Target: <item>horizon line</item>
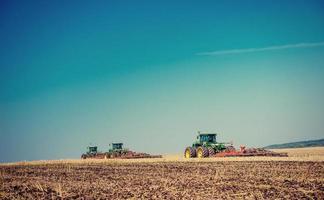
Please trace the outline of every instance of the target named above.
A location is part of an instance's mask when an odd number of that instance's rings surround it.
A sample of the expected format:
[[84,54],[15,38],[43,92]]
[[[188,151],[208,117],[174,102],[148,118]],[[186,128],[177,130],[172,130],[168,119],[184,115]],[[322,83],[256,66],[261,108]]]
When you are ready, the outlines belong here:
[[307,48],[324,46],[324,42],[317,42],[315,43],[304,43],[288,44],[276,46],[271,46],[259,48],[254,48],[236,49],[222,50],[203,52],[198,53],[195,55],[202,56],[209,56],[233,54],[250,53],[267,51],[280,50],[286,49],[301,48]]

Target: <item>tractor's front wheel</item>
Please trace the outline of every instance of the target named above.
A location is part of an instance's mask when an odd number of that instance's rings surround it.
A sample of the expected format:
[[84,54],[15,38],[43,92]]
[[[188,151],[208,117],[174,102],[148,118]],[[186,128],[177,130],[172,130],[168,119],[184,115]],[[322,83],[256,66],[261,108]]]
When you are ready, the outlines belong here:
[[185,150],[184,154],[185,158],[191,158],[196,157],[196,150],[192,147],[187,147]]
[[200,158],[208,157],[209,156],[209,152],[207,148],[205,147],[198,147],[196,151],[197,157]]

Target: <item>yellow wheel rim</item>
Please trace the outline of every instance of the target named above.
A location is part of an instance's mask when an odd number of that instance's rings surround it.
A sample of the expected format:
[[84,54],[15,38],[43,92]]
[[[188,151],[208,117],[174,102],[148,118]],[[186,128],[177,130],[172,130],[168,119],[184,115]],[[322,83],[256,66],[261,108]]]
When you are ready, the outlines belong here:
[[188,148],[185,153],[185,157],[188,158],[190,158],[190,150]]
[[202,158],[203,156],[203,152],[201,148],[200,147],[197,151],[197,156],[198,158]]

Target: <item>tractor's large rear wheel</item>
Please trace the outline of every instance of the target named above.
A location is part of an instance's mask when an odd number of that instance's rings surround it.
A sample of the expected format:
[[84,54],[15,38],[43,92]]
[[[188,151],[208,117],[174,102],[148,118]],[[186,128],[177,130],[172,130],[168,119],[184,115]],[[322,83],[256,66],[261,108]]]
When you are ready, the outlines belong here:
[[119,157],[119,153],[117,152],[113,152],[111,156],[112,158],[116,158]]
[[208,147],[209,158],[210,157],[212,156],[215,155],[216,152],[215,151],[212,147]]
[[200,158],[208,157],[209,156],[209,152],[207,148],[205,147],[198,147],[196,151],[197,157]]
[[184,154],[185,158],[191,158],[196,157],[196,150],[192,147],[187,147],[185,150]]

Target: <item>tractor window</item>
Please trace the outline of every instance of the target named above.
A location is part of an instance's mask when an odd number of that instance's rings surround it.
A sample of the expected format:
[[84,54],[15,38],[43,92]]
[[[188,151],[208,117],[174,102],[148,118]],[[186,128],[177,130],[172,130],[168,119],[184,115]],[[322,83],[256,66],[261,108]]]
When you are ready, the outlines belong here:
[[208,136],[206,135],[201,135],[200,140],[201,138],[201,142],[207,142],[208,140]]
[[217,136],[214,135],[210,136],[210,142],[216,142],[216,137]]
[[122,149],[122,144],[113,144],[113,149]]
[[216,139],[215,135],[201,135],[200,137],[200,141],[203,142],[215,142],[216,140]]
[[97,151],[97,147],[88,147],[88,151],[91,153],[96,153]]

